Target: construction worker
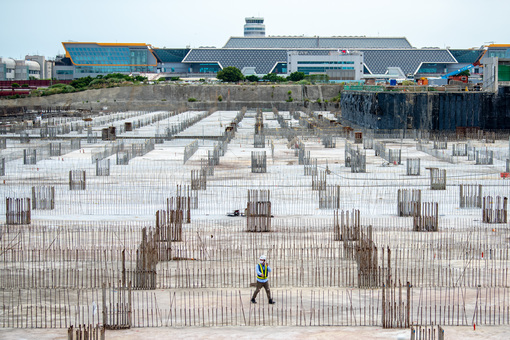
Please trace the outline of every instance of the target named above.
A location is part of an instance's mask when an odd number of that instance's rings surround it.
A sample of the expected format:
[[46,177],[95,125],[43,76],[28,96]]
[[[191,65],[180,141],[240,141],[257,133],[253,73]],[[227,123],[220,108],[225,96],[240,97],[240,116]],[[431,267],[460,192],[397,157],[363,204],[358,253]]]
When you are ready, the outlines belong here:
[[261,255],[259,259],[259,264],[257,264],[256,269],[257,276],[256,289],[252,297],[251,302],[256,304],[256,298],[258,294],[262,287],[264,287],[270,304],[274,304],[275,303],[271,297],[269,285],[268,280],[268,273],[272,271],[268,264],[266,264],[266,255]]

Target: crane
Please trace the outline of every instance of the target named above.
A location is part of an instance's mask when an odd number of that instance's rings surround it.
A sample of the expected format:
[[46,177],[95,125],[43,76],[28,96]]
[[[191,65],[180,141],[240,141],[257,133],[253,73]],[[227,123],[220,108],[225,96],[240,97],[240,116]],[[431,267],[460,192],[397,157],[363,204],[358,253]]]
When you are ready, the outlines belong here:
[[473,64],[468,65],[456,70],[441,76],[442,79],[447,79],[451,76],[453,76],[462,72],[470,69],[481,64],[480,62],[482,58],[485,54],[487,50],[483,50],[485,51],[479,55],[479,56]]

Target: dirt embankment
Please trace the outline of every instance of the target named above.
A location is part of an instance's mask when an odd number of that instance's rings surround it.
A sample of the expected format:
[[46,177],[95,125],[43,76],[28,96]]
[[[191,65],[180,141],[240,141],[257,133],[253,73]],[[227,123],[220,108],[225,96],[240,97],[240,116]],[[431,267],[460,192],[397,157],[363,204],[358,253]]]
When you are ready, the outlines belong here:
[[220,110],[238,110],[245,106],[252,108],[270,108],[275,107],[280,110],[286,110],[307,107],[313,110],[333,110],[340,105],[332,102],[333,98],[337,97],[341,88],[339,85],[176,85],[165,84],[161,85],[145,85],[113,88],[93,90],[35,98],[25,98],[6,100],[0,100],[0,110],[5,112],[7,108],[23,107],[29,109],[61,108],[68,109],[93,110],[93,111],[104,110],[122,111],[129,110],[155,110],[198,109],[202,110],[214,107]]

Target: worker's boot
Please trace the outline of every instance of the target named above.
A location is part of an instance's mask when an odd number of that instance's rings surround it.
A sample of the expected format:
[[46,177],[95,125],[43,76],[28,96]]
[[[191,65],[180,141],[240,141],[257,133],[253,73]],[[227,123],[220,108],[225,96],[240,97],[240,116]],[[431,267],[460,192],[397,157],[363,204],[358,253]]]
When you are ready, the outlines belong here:
[[275,304],[275,300],[274,302],[272,298],[269,299],[269,304]]
[[257,303],[254,297],[253,299],[252,297],[251,302],[251,303],[256,304]]

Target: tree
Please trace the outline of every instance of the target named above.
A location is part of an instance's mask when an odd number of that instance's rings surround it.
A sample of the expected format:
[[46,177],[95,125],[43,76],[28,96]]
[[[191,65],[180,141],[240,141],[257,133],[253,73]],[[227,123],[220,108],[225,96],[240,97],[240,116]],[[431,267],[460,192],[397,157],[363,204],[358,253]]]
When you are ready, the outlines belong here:
[[280,82],[285,81],[285,78],[281,77],[274,73],[270,73],[265,75],[262,77],[262,80],[270,82]]
[[296,72],[298,71],[291,73],[288,78],[291,81],[299,81],[304,79],[305,78],[305,74],[302,72]]
[[469,77],[471,75],[469,70],[465,70],[457,74],[457,76],[465,76]]
[[247,80],[251,82],[257,82],[261,79],[258,76],[254,75],[250,75],[246,77]]
[[244,76],[241,71],[238,68],[231,66],[227,67],[224,68],[224,69],[217,72],[216,78],[224,82],[237,82],[244,79]]
[[137,81],[141,82],[149,80],[148,79],[147,77],[143,77],[143,76],[138,75],[134,77],[134,80]]
[[[94,78],[93,78],[89,76],[86,77],[78,78],[71,81],[70,85],[79,90],[83,90],[87,88],[89,85],[94,79]],[[103,79],[101,78],[103,77],[99,78],[99,75],[95,78],[98,79]]]

